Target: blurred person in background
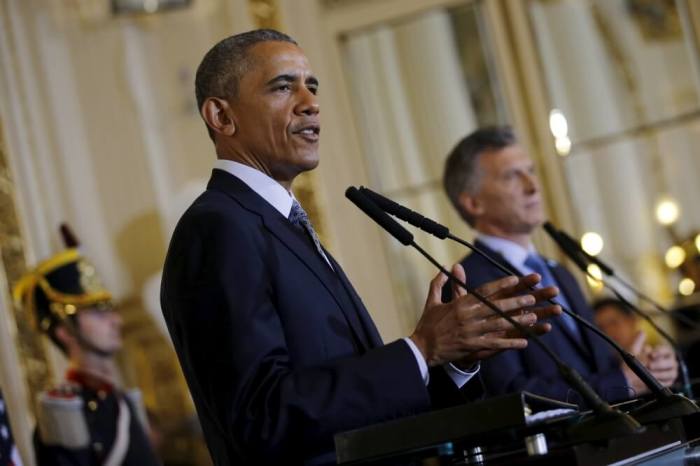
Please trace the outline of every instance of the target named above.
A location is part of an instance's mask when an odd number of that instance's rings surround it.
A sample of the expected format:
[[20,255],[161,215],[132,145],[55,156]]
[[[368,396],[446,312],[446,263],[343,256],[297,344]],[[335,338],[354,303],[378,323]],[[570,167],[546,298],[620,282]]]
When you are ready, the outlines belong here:
[[92,466],[103,465],[154,466],[160,464],[148,440],[146,419],[138,390],[123,390],[118,383],[118,372],[115,356],[122,347],[121,317],[113,306],[110,293],[104,289],[93,265],[88,262],[76,248],[70,248],[38,264],[19,281],[14,291],[15,298],[36,321],[37,326],[70,361],[64,382],[55,388],[40,394],[38,399],[37,428],[34,439],[37,461],[40,466]]
[[657,334],[649,327],[645,326],[636,313],[622,301],[614,298],[604,298],[593,303],[592,307],[594,311],[596,324],[607,334],[621,346],[629,352],[636,355],[646,366],[650,368],[659,381],[666,385],[674,382],[677,376],[677,364],[673,349],[667,344],[660,342]]

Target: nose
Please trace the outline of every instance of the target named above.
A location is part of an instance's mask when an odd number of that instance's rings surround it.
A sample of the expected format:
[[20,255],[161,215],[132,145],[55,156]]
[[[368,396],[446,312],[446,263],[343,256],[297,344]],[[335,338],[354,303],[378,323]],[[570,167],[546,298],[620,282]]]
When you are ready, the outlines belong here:
[[320,108],[318,102],[318,97],[309,89],[303,86],[299,93],[299,100],[295,108],[295,112],[299,115],[313,116],[318,114],[320,112]]
[[525,190],[529,194],[533,194],[538,192],[539,188],[537,180],[536,175],[528,173],[524,173],[522,177]]

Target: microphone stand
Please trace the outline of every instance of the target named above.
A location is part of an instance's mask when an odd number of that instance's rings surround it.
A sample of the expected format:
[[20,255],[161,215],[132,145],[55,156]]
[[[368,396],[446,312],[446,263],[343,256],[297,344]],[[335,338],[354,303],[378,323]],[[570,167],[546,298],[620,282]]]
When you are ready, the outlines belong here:
[[[658,403],[658,408],[649,406],[639,413],[646,423],[682,416],[700,411],[696,404],[682,395],[674,394],[667,387],[663,387],[635,357],[621,347],[606,334],[595,326],[553,299],[549,299],[549,303],[559,305],[566,314],[607,342],[621,357],[623,361],[640,379],[650,390],[656,399],[647,404]],[[441,239],[448,238],[461,244],[483,257],[493,265],[506,274],[522,277],[521,272],[510,266],[506,267],[476,246],[451,234],[448,228],[409,209],[365,187],[360,187],[361,192],[386,211]],[[571,259],[585,269],[581,258],[575,256]]]
[[597,394],[584,380],[577,371],[563,362],[550,348],[546,346],[530,328],[524,326],[515,320],[482,295],[469,287],[447,270],[436,260],[413,240],[413,235],[391,218],[367,196],[356,188],[351,186],[346,191],[346,197],[400,242],[404,245],[413,247],[432,264],[447,276],[495,313],[509,322],[512,326],[535,342],[553,360],[561,375],[572,387],[578,391],[596,415],[570,427],[569,434],[583,441],[630,434],[639,432],[643,429],[637,421],[628,415],[613,408],[603,400]]
[[656,310],[669,316],[674,319],[687,325],[695,329],[700,329],[698,323],[683,315],[675,314],[641,291],[628,281],[619,276],[609,265],[597,257],[591,255],[584,250],[575,239],[561,229],[556,229],[550,222],[546,222],[544,226],[546,230],[548,224],[557,233],[558,233],[564,242],[568,245],[587,261],[598,265],[602,272],[606,275],[615,279],[622,285],[642,300],[653,306]]
[[[677,341],[654,321],[648,314],[633,304],[621,294],[618,290],[605,280],[595,277],[588,271],[587,267],[578,265],[582,272],[593,279],[602,283],[604,287],[613,293],[615,297],[636,314],[649,323],[655,331],[661,335],[670,345],[673,349],[678,363],[683,386],[683,390],[688,398],[693,399],[693,394],[686,362]],[[618,277],[612,269],[599,259],[585,252],[573,238],[563,231],[555,228],[547,221],[544,229],[551,228],[556,232],[549,235],[558,233],[564,242],[572,249],[563,251],[570,257],[577,253],[585,259],[595,258],[593,262],[599,266],[602,264],[601,270],[607,275],[616,279],[641,298],[643,294],[635,289],[632,285]],[[657,309],[664,309],[662,312],[670,316],[675,316],[670,312],[657,304]],[[655,303],[650,297],[648,301]],[[694,327],[694,322],[690,321]]]
[[[586,275],[600,282],[636,314],[646,320],[673,348],[677,359],[685,392],[692,399],[692,390],[687,367],[676,341],[646,314],[622,296],[620,292],[606,281],[593,276],[588,270],[584,261],[590,256],[583,251],[575,240],[554,227],[551,223],[546,222],[544,227],[547,232],[560,247],[567,256],[571,258]],[[681,395],[673,394],[671,398],[667,396],[648,403],[638,408],[634,412],[636,417],[642,422],[652,422],[656,420],[660,420],[659,415],[663,415],[663,410],[670,412],[677,410],[683,415],[700,411],[696,404],[689,399]],[[601,261],[597,259],[596,264],[600,265]],[[605,267],[611,272],[611,268]],[[657,407],[656,401],[660,402]],[[667,392],[671,390],[666,387]]]

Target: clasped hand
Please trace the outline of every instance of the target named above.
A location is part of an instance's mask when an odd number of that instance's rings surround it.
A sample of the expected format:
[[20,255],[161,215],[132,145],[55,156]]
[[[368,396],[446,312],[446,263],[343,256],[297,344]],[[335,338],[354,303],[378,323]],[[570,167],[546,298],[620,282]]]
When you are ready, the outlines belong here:
[[[430,367],[452,362],[458,367],[470,367],[475,362],[507,349],[521,349],[527,347],[527,339],[505,319],[496,315],[494,311],[458,285],[453,285],[453,300],[448,303],[441,303],[442,289],[448,278],[440,272],[431,282],[423,313],[414,332],[410,337],[422,353]],[[529,289],[540,281],[540,275],[532,274],[521,278],[510,276],[488,283],[475,290],[521,324],[528,327],[539,335],[550,331],[552,325],[538,321],[548,317],[561,314],[561,307],[553,305],[541,305],[540,303],[556,296],[559,291],[554,287],[540,288],[536,290]],[[454,266],[452,272],[458,279],[465,281],[465,273],[460,264]]]

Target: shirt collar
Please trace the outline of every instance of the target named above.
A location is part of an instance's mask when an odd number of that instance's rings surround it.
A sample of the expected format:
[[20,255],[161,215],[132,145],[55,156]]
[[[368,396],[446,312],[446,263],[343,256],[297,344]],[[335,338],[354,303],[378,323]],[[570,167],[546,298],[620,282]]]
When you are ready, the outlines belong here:
[[499,253],[510,263],[522,272],[529,271],[529,270],[524,264],[529,254],[536,253],[533,245],[531,244],[526,248],[515,242],[499,237],[479,233],[477,236],[477,240],[481,242],[491,249]]
[[254,168],[234,161],[222,159],[217,159],[214,165],[214,168],[223,170],[238,178],[270,204],[286,218],[288,218],[291,211],[292,205],[295,199],[293,194],[276,181],[264,173]]

